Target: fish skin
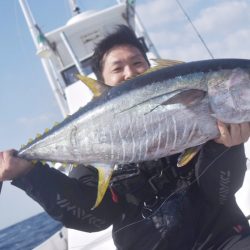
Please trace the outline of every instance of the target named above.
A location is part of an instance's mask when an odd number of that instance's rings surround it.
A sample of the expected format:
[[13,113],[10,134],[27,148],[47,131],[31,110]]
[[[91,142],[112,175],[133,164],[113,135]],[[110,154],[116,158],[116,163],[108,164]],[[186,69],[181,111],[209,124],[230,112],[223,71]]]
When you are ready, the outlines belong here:
[[127,81],[123,84],[110,90],[102,96],[93,101],[37,139],[20,149],[18,155],[23,158],[58,162],[91,164],[96,163],[103,163],[113,165],[119,163],[137,162],[156,159],[182,151],[187,148],[202,144],[209,140],[217,137],[219,133],[216,123],[216,119],[230,123],[239,123],[250,120],[250,64],[250,60],[242,59],[214,59],[177,65],[148,73]]

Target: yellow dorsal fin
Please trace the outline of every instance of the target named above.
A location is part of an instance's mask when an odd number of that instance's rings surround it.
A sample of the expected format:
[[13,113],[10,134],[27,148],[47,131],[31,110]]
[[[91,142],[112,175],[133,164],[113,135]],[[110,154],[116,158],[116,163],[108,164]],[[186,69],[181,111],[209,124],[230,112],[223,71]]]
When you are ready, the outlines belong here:
[[141,74],[142,75],[152,72],[156,71],[160,69],[173,66],[179,64],[184,63],[185,62],[175,60],[165,59],[158,58],[156,59],[150,59],[156,63],[156,65],[151,67]]
[[161,68],[165,67],[169,67],[179,64],[185,63],[186,62],[175,60],[169,59],[165,59],[158,58],[154,59],[151,59],[156,62],[157,66],[155,67],[159,67]]
[[101,202],[102,201],[105,194],[109,185],[110,179],[112,175],[113,171],[113,167],[112,167],[109,165],[100,165],[96,167],[98,171],[98,184],[97,195],[95,204],[92,209],[98,207]]
[[196,146],[191,148],[186,149],[179,157],[177,164],[177,167],[182,167],[189,163],[197,154],[200,150],[201,149],[201,145],[198,145],[200,146]]
[[99,81],[86,76],[80,74],[76,74],[77,79],[81,80],[92,92],[95,98],[96,97],[102,95],[108,88],[105,84]]

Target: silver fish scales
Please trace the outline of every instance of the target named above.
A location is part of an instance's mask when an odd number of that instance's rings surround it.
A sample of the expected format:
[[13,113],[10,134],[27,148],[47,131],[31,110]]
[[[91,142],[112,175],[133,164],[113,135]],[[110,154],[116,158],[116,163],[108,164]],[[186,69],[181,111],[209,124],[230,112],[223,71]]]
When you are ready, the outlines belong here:
[[100,163],[114,164],[119,163],[137,162],[155,159],[182,151],[187,148],[201,144],[218,136],[218,130],[216,124],[216,119],[230,123],[239,123],[250,120],[250,60],[242,59],[215,59],[181,64],[147,73],[125,82],[120,86],[113,88],[97,99],[93,101],[43,135],[22,148],[19,152],[19,156],[31,159],[70,163],[83,163],[87,164]]

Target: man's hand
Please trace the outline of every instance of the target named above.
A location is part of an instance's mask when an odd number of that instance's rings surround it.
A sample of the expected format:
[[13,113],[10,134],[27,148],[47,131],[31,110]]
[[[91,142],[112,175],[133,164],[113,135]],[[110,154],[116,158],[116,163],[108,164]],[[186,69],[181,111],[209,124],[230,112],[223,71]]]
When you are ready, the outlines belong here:
[[10,150],[6,151],[0,152],[0,181],[11,180],[15,178],[19,177],[28,173],[34,166],[31,162],[23,159],[16,156],[16,151],[14,150]]
[[220,133],[220,138],[219,136],[216,140],[215,138],[215,142],[222,144],[223,144],[227,147],[229,147],[237,145],[244,143],[249,139],[250,135],[250,124],[249,122],[245,122],[240,124],[226,124],[222,122],[218,121],[218,123],[217,123]]

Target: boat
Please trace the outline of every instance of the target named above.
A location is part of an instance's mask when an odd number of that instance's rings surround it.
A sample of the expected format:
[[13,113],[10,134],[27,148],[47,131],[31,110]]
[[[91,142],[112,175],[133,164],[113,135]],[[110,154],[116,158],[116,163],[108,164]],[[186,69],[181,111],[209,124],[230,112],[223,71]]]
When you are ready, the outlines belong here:
[[[65,25],[46,33],[43,32],[40,26],[36,23],[31,11],[26,0],[19,0],[20,5],[24,15],[32,37],[36,49],[36,53],[40,59],[51,88],[61,112],[64,117],[73,113],[93,99],[93,93],[82,82],[75,78],[75,74],[80,73],[95,78],[95,74],[91,66],[91,58],[95,44],[119,24],[124,24],[132,27],[135,31],[140,41],[148,51],[147,54],[149,59],[160,57],[146,30],[135,9],[135,1],[118,1],[112,6],[99,11],[93,10],[81,11],[77,4],[74,0],[69,1],[72,16]],[[36,248],[36,250],[61,249],[111,249],[115,249],[112,239],[111,227],[103,231],[91,234],[64,228]],[[250,216],[250,208],[249,204],[250,196],[250,191],[248,185],[250,182],[250,163],[248,163],[248,169],[243,187],[237,194],[237,200],[246,216]],[[65,168],[56,163],[56,168],[66,173]],[[250,150],[250,143],[247,143],[245,148]],[[250,153],[249,150],[247,153],[249,158]]]

